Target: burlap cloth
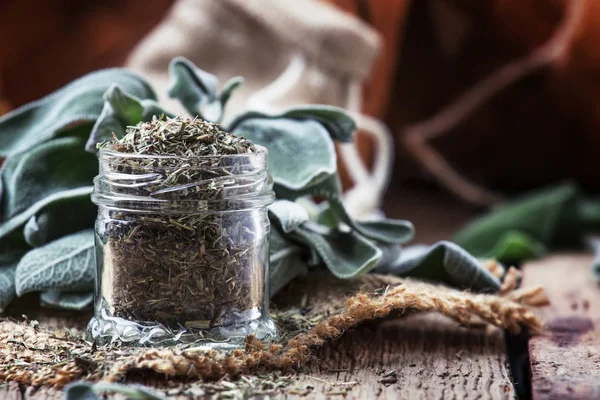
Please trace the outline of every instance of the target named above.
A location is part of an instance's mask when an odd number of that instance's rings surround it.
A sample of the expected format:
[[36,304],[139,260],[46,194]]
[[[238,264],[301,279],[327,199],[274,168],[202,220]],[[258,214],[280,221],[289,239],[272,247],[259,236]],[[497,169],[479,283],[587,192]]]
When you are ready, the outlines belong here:
[[73,381],[83,379],[128,382],[132,377],[151,376],[153,384],[159,386],[167,381],[206,381],[217,380],[227,376],[233,379],[243,374],[260,374],[269,371],[296,371],[314,360],[313,352],[319,346],[342,335],[345,330],[367,320],[398,317],[407,312],[439,312],[465,325],[487,323],[517,332],[523,327],[539,329],[541,324],[529,307],[546,303],[542,288],[513,290],[502,296],[469,293],[417,281],[372,274],[348,281],[338,280],[325,273],[293,282],[273,300],[272,315],[278,324],[281,336],[277,342],[265,344],[251,337],[247,338],[245,348],[228,353],[213,351],[197,351],[187,346],[159,348],[97,347],[83,340],[83,323],[73,329],[50,329],[30,320],[21,321],[5,318],[0,323],[0,380],[17,382],[28,385],[60,388]]
[[173,110],[183,112],[180,105],[166,96],[169,79],[168,66],[172,58],[184,55],[199,67],[216,75],[222,83],[233,76],[244,76],[245,82],[228,103],[228,115],[236,114],[248,108],[274,110],[297,104],[327,104],[347,107],[352,83],[365,80],[379,49],[380,40],[375,31],[354,17],[341,12],[334,7],[316,0],[178,0],[160,25],[135,48],[127,62],[127,66],[147,77],[155,88],[162,104]]

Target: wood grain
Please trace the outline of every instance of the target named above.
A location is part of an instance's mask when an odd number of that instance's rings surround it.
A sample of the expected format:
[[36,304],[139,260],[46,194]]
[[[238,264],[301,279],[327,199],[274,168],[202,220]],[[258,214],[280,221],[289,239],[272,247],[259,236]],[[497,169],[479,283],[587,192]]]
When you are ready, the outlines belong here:
[[[303,376],[302,381],[315,387],[314,391],[304,399],[325,399],[330,392],[344,388],[344,386],[333,386],[311,378],[306,375],[333,382],[360,382],[349,390],[346,399],[440,399],[444,398],[471,399],[503,399],[514,398],[515,394],[510,378],[502,332],[497,329],[468,330],[445,318],[434,314],[416,314],[405,318],[368,323],[325,346],[318,353],[319,362],[315,363],[308,374]],[[381,383],[383,374],[394,369],[397,382],[388,384]],[[331,373],[330,370],[348,370],[347,372]],[[300,397],[289,395],[290,400]]]
[[524,285],[544,285],[551,300],[552,305],[537,311],[546,323],[547,335],[533,337],[529,342],[532,382],[532,396],[533,400],[548,399],[587,399],[600,398],[600,290],[592,274],[591,268],[592,258],[586,255],[558,255],[524,265]]

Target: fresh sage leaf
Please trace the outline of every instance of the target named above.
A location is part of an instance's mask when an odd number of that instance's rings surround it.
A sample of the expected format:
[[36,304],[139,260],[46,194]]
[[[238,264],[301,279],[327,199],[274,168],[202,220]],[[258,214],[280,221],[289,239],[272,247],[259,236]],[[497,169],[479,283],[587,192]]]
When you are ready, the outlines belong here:
[[25,225],[23,230],[24,238],[27,244],[32,247],[39,247],[67,235],[89,228],[93,226],[97,213],[97,209],[90,199],[89,192],[92,188],[87,188],[84,195],[75,196],[69,197],[60,201],[56,201],[49,204],[36,214],[30,217]]
[[244,83],[244,79],[241,77],[234,77],[225,83],[219,97],[222,109],[225,109],[226,106],[233,93]]
[[4,221],[14,217],[54,194],[68,190],[89,186],[97,172],[97,159],[92,155],[85,152],[83,139],[75,137],[56,138],[41,144],[27,152],[22,153],[8,159],[0,171],[3,182],[2,216]]
[[16,294],[15,283],[15,274],[16,266],[19,260],[15,260],[13,264],[5,265],[0,265],[0,313],[2,313],[5,309],[11,302]]
[[19,238],[13,238],[9,237],[0,241],[0,313],[2,313],[12,300],[16,294],[15,275],[16,267],[20,259],[27,249]]
[[483,266],[480,261],[460,247],[453,243],[445,241],[441,241],[431,246],[411,246],[404,249],[398,261],[392,264],[379,266],[373,271],[379,273],[413,277],[437,282],[441,282],[460,287],[469,288],[480,291],[498,291],[500,287],[500,281]]
[[94,391],[93,388],[93,384],[90,382],[80,381],[82,382],[75,382],[68,385],[65,389],[65,400],[101,400]]
[[[0,239],[3,239],[9,235],[13,234],[26,224],[32,217],[39,213],[43,213],[47,209],[51,210],[62,209],[70,204],[72,206],[83,204],[85,208],[90,205],[86,202],[91,202],[90,195],[93,189],[92,186],[58,192],[45,197],[27,209],[7,221],[0,223]],[[35,243],[46,234],[42,234],[37,238],[31,240]],[[59,231],[64,228],[53,226],[46,228],[56,229]],[[55,232],[45,236],[48,237],[51,235],[56,236]],[[71,212],[78,212],[72,207]]]
[[309,195],[324,198],[329,202],[330,211],[322,213],[321,220],[325,221],[327,225],[338,225],[342,223],[346,224],[359,233],[369,239],[388,244],[402,244],[411,240],[414,235],[414,228],[411,222],[405,220],[383,219],[375,221],[364,221],[358,222],[353,220],[346,210],[342,200],[342,191],[339,176],[336,174],[330,176],[314,185],[296,190],[291,190],[290,188],[278,185],[276,180],[275,190],[278,197],[293,200],[301,196]]
[[90,307],[93,303],[93,292],[89,291],[85,292],[68,292],[56,290],[48,290],[40,293],[40,302],[43,307],[64,309],[71,310],[77,310],[75,311],[83,310]]
[[280,119],[311,120],[320,123],[327,131],[333,140],[341,142],[352,142],[353,134],[356,129],[356,125],[353,119],[342,109],[337,107],[326,105],[303,105],[291,108],[279,114],[272,115],[256,111],[249,111],[236,117],[229,125],[228,129],[232,131],[245,121],[251,119]]
[[198,116],[206,121],[217,123],[222,120],[225,106],[232,94],[242,83],[243,79],[238,77],[234,78],[226,83],[221,93],[218,93],[218,79],[213,75],[196,67],[192,62],[183,57],[174,58],[169,66],[170,82],[168,91],[169,97],[178,99],[187,111],[193,116]]
[[93,126],[90,136],[86,144],[86,150],[91,153],[97,152],[97,144],[101,142],[111,140],[114,133],[119,138],[125,135],[127,126],[134,125],[142,121],[150,121],[154,116],[159,117],[163,115],[170,117],[174,115],[164,111],[154,99],[141,99],[124,91],[121,87],[115,84],[110,87],[104,95],[104,104],[102,112]]
[[525,233],[517,231],[507,231],[499,239],[492,250],[488,255],[480,256],[482,258],[492,258],[504,264],[517,264],[529,260],[537,259],[543,257],[546,253],[546,249],[544,245]]
[[315,185],[336,173],[336,157],[334,145],[323,126],[317,122],[308,120],[304,121],[287,119],[247,119],[238,124],[231,132],[236,135],[245,137],[254,142],[267,148],[269,152],[268,156],[269,170],[274,180],[275,184],[293,191],[298,191]]
[[345,232],[339,231],[333,231],[326,233],[317,231],[311,227],[301,226],[293,232],[293,237],[314,249],[331,272],[337,277],[341,279],[346,279],[360,275],[367,272],[377,265],[382,255],[381,250],[371,242],[354,231]]
[[278,225],[282,229],[284,233],[288,233],[296,229],[296,228],[309,220],[309,215],[305,208],[294,202],[287,200],[278,200],[269,206],[269,214],[271,221]]
[[156,97],[151,87],[141,78],[128,70],[120,69],[108,69],[90,73],[41,99],[23,106],[5,115],[0,118],[0,157],[7,158],[40,144],[54,137],[60,133],[84,122],[94,122],[100,115],[103,108],[103,94],[112,84],[119,84],[127,93],[142,99],[155,99]]
[[55,290],[74,291],[91,290],[93,286],[95,271],[94,246],[94,231],[90,229],[60,238],[41,247],[30,251],[23,256],[16,269],[16,291],[19,296],[23,294],[36,291]]
[[295,278],[308,272],[308,265],[303,259],[305,250],[290,240],[276,228],[272,228],[271,233],[269,263],[270,261],[269,272],[269,286],[270,296],[273,296]]
[[577,188],[570,184],[565,184],[558,187],[535,192],[515,201],[510,202],[497,208],[490,213],[472,222],[458,232],[455,236],[455,242],[469,252],[478,257],[484,257],[492,254],[500,239],[509,231],[525,235],[547,247],[581,237],[575,213],[579,196]]
[[124,395],[127,399],[136,400],[167,400],[165,397],[148,388],[141,385],[127,385],[109,382],[103,382],[93,383],[81,381],[69,384],[65,389],[65,400],[100,400],[99,394],[104,393],[114,393]]

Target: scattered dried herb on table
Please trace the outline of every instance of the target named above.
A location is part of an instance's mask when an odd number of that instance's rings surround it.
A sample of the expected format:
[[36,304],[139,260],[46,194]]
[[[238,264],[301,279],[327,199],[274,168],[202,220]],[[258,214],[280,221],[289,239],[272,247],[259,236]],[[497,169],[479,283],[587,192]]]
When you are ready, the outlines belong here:
[[124,137],[100,146],[102,150],[118,152],[114,157],[108,157],[107,170],[136,180],[122,186],[116,185],[110,189],[123,195],[140,196],[156,202],[142,210],[108,209],[107,214],[99,219],[106,222],[102,234],[105,239],[102,279],[102,294],[115,316],[141,321],[159,322],[173,328],[180,327],[206,329],[250,318],[250,310],[263,305],[265,248],[264,242],[269,236],[260,233],[260,222],[252,212],[231,210],[227,200],[256,190],[254,181],[244,178],[253,168],[247,157],[222,157],[226,155],[253,154],[259,150],[251,142],[223,131],[218,125],[195,119],[174,118],[165,120],[159,119],[129,127]]

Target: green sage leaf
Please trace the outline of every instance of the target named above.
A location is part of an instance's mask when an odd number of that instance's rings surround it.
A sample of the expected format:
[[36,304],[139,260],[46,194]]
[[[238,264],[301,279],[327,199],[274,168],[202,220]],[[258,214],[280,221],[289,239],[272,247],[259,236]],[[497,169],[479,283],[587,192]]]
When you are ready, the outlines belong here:
[[[38,213],[43,214],[47,209],[49,213],[55,213],[51,210],[58,210],[66,208],[70,205],[74,207],[70,210],[76,214],[75,205],[83,205],[83,207],[89,207],[91,202],[90,197],[93,187],[89,186],[54,193],[42,199],[24,211],[18,214],[6,221],[0,224],[0,239],[4,239],[7,236],[16,232]],[[44,237],[56,237],[57,233],[40,233],[39,238],[30,238],[31,243],[36,244],[42,242]],[[58,227],[54,226],[46,226],[45,229],[55,229],[59,232],[64,229],[71,230],[67,227]],[[56,218],[60,218],[59,214]]]
[[295,191],[303,190],[325,180],[336,173],[336,157],[334,145],[322,125],[314,121],[305,121],[286,119],[247,119],[238,124],[231,133],[248,138],[255,143],[266,147],[269,151],[268,157],[269,169],[276,185]]
[[306,226],[301,226],[293,232],[293,237],[314,249],[331,272],[337,277],[341,279],[346,279],[360,275],[367,272],[377,265],[382,255],[381,250],[371,242],[364,238],[354,231],[345,232],[339,231],[321,232]]
[[290,240],[276,228],[271,229],[269,265],[269,286],[270,296],[273,296],[295,278],[308,272],[308,266],[303,257],[305,250]]
[[107,69],[88,74],[74,81],[62,88],[37,101],[27,104],[5,115],[0,118],[0,157],[7,158],[38,145],[83,122],[94,122],[100,115],[103,108],[103,94],[112,84],[117,84],[130,94],[142,99],[155,99],[156,97],[152,89],[143,79],[129,71],[122,69]]
[[327,131],[333,140],[341,142],[352,142],[353,134],[356,129],[356,125],[353,119],[342,109],[337,107],[326,105],[303,105],[291,108],[279,114],[272,115],[256,111],[250,111],[236,117],[228,126],[228,131],[233,131],[243,122],[250,119],[280,119],[311,120],[320,123]]
[[16,294],[15,281],[15,272],[18,259],[9,264],[5,264],[0,266],[0,313],[2,313],[5,309],[11,302]]
[[375,221],[364,221],[358,222],[353,220],[346,210],[342,200],[342,191],[339,176],[336,174],[330,176],[314,185],[296,190],[291,190],[287,187],[275,185],[275,190],[277,194],[278,198],[285,198],[293,200],[301,196],[308,195],[321,197],[329,201],[330,212],[322,212],[320,219],[325,222],[329,226],[344,223],[365,237],[382,243],[391,244],[402,244],[411,240],[414,235],[414,228],[411,222],[405,220],[383,219]]
[[398,261],[392,264],[379,266],[374,270],[378,273],[405,276],[445,283],[455,286],[481,291],[497,291],[500,287],[500,281],[485,268],[480,261],[460,247],[450,242],[442,241],[430,246],[411,246],[404,249]]
[[39,212],[29,218],[23,229],[24,238],[27,244],[32,247],[39,247],[59,238],[79,231],[93,227],[97,212],[96,206],[91,202],[89,194],[91,188],[87,188],[84,195],[68,197],[59,201],[52,202],[45,207]]
[[592,272],[597,282],[600,284],[600,238],[596,236],[586,238],[586,243],[588,248],[593,251],[594,257],[592,263]]
[[60,238],[41,247],[30,251],[23,256],[16,269],[16,291],[19,296],[28,292],[54,290],[74,291],[91,290],[93,286],[95,271],[94,246],[94,231],[90,229]]
[[485,257],[491,255],[501,238],[509,231],[518,232],[547,247],[580,238],[580,234],[575,212],[579,196],[577,188],[569,183],[555,188],[538,191],[499,207],[488,214],[472,222],[458,232],[455,236],[455,242],[469,252],[478,257]]
[[32,207],[37,203],[54,194],[68,190],[89,186],[97,172],[97,158],[85,152],[83,139],[75,137],[67,137],[56,139],[43,143],[28,151],[7,159],[0,172],[3,183],[3,204],[2,217],[4,221],[14,217]]
[[546,253],[546,247],[542,244],[527,234],[517,231],[507,231],[501,236],[489,255],[484,256],[480,258],[492,258],[504,264],[511,264],[520,263],[524,261],[537,259],[543,257]]
[[7,237],[0,241],[0,314],[8,306],[16,294],[15,273],[18,262],[27,250],[22,240],[17,237]]
[[269,214],[271,221],[281,228],[284,233],[288,233],[296,229],[296,228],[309,220],[309,215],[305,208],[294,202],[287,200],[278,200],[269,206]]
[[90,382],[80,381],[82,382],[75,382],[68,385],[65,389],[65,400],[101,400],[96,394],[93,389],[93,384]]
[[91,383],[82,381],[69,384],[65,389],[65,400],[101,400],[98,394],[105,393],[114,393],[124,395],[127,399],[136,400],[165,400],[167,398],[142,385],[137,385],[133,384],[129,385],[107,382],[103,382]]
[[244,79],[241,77],[234,77],[225,83],[219,97],[222,108],[224,110],[226,106],[233,93],[244,83]]
[[93,292],[89,291],[87,292],[67,292],[56,290],[49,290],[41,293],[40,296],[40,302],[43,307],[73,310],[79,311],[90,307],[93,303]]
[[121,87],[115,84],[111,86],[103,96],[105,103],[101,114],[98,118],[92,129],[90,136],[86,144],[86,150],[91,153],[97,152],[97,144],[104,141],[112,140],[113,133],[119,138],[125,135],[126,127],[134,125],[142,121],[150,121],[153,117],[168,116],[174,116],[161,108],[159,104],[153,99],[141,99],[124,91]]
[[170,82],[168,91],[169,97],[178,99],[187,111],[193,116],[198,116],[206,121],[218,123],[222,120],[225,106],[232,94],[242,83],[243,79],[238,77],[232,79],[226,83],[221,93],[218,93],[218,79],[213,75],[196,67],[192,62],[183,57],[177,57],[171,61],[169,68]]

